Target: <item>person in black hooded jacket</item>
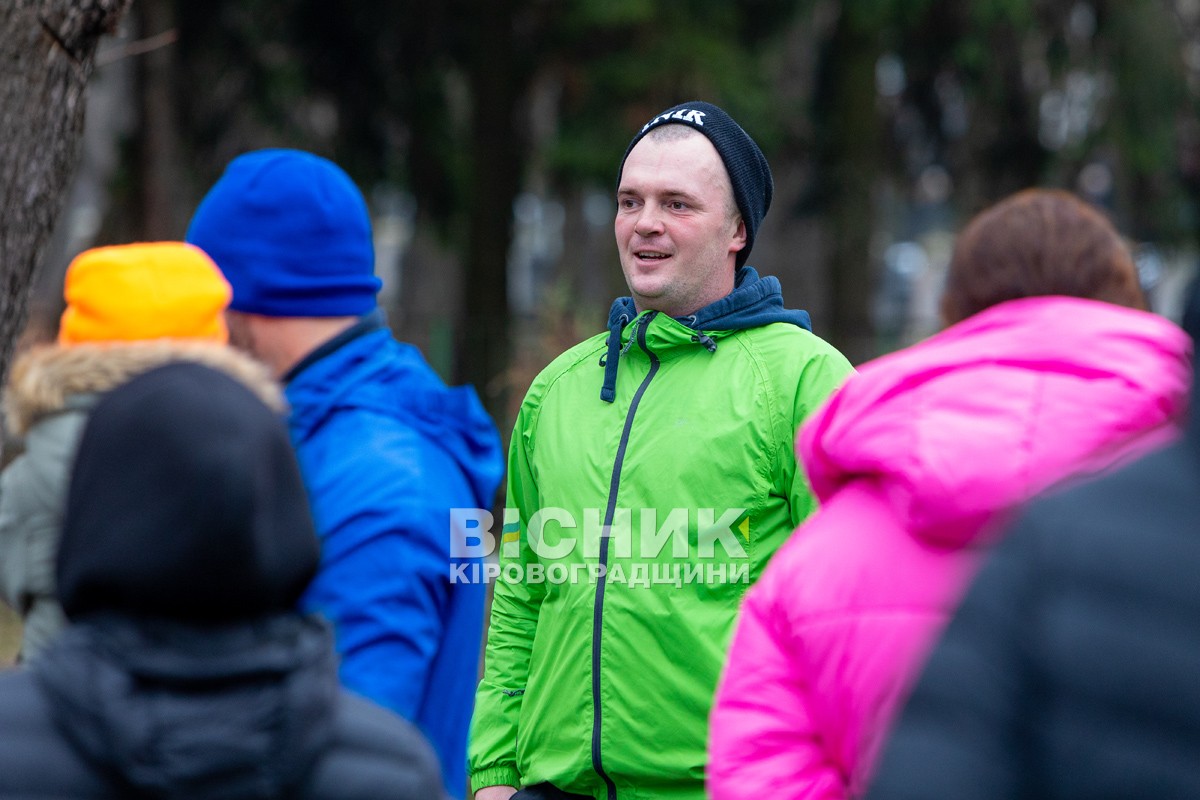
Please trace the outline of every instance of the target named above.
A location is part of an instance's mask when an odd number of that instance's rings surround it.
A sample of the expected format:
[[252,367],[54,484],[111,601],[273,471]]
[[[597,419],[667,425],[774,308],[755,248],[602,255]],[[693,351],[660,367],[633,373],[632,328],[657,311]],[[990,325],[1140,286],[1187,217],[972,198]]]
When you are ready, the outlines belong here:
[[129,797],[246,798],[394,798],[426,800],[443,797],[437,757],[418,731],[402,719],[339,688],[332,640],[326,622],[297,613],[296,602],[317,568],[319,548],[299,472],[283,423],[245,387],[206,366],[180,363],[153,370],[112,391],[96,406],[84,432],[71,478],[57,570],[60,601],[71,624],[51,646],[22,669],[0,676],[0,797],[124,798]]

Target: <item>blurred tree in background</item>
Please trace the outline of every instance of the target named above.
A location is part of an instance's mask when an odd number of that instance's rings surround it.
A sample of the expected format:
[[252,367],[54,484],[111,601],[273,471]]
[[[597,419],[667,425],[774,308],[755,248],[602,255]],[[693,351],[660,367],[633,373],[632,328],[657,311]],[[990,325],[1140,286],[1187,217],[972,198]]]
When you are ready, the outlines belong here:
[[114,29],[131,0],[13,0],[0,9],[0,155],[0,283],[0,382],[5,377],[15,341],[26,320],[30,285],[62,204],[79,156],[84,120],[84,96],[100,38]]
[[1071,188],[1106,209],[1137,244],[1147,283],[1164,280],[1163,254],[1186,253],[1195,245],[1200,184],[1200,0],[446,0],[439,4],[375,0],[336,5],[316,0],[136,0],[123,38],[108,49],[94,85],[93,144],[44,272],[43,297],[56,299],[65,262],[82,247],[102,242],[181,237],[195,203],[233,155],[260,146],[297,146],[329,156],[347,168],[367,194],[377,225],[379,268],[394,329],[422,348],[445,376],[476,383],[503,430],[528,379],[564,346],[600,329],[608,304],[623,288],[611,227],[616,166],[631,135],[654,113],[683,99],[709,99],[726,107],[763,145],[776,175],[776,196],[750,263],[781,278],[788,304],[812,311],[816,330],[858,362],[927,334],[937,325],[932,306],[955,227],[986,204],[1018,188],[1038,184]]
[[[0,382],[5,377],[17,338],[24,326],[34,274],[40,262],[80,154],[86,90],[101,37],[114,29],[131,0],[11,0],[0,8],[0,140],[0,336]],[[18,650],[20,625],[16,615],[0,601],[0,667],[12,662]],[[4,448],[3,463],[12,455]]]

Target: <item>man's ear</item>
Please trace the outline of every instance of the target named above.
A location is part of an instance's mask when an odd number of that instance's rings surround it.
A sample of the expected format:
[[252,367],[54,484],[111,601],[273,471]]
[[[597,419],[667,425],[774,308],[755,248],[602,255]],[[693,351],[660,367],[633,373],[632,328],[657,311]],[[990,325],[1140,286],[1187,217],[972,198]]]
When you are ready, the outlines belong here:
[[739,252],[745,248],[747,241],[746,227],[743,219],[740,214],[737,217],[736,227],[732,238],[730,242],[730,247],[729,252],[734,253]]

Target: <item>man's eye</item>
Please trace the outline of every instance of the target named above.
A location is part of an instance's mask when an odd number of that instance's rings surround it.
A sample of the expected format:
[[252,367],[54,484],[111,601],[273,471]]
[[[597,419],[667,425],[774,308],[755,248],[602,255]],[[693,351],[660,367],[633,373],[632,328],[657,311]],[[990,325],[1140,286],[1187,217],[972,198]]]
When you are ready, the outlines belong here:
[[631,198],[620,198],[618,201],[618,207],[622,209],[630,209],[636,207],[636,201]]
[[682,201],[671,201],[667,206],[672,210],[679,211],[684,210],[688,208],[687,204]]

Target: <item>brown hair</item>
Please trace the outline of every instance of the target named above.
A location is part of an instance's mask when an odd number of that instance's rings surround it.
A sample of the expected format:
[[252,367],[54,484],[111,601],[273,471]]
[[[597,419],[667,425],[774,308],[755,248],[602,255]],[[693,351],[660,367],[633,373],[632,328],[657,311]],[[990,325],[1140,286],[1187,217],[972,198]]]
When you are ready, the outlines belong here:
[[1069,193],[1061,190],[1027,189],[1002,200],[974,217],[960,234],[955,245],[941,305],[942,317],[950,325],[1001,302],[1030,296],[1063,295],[1103,301],[1143,310],[1146,306],[1131,254],[1112,224],[1100,211]]

